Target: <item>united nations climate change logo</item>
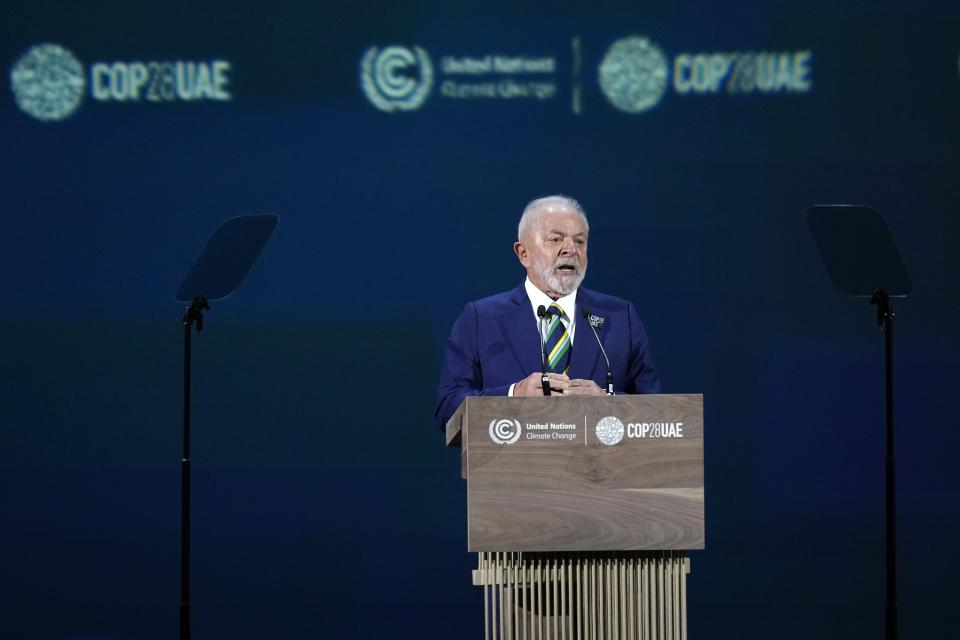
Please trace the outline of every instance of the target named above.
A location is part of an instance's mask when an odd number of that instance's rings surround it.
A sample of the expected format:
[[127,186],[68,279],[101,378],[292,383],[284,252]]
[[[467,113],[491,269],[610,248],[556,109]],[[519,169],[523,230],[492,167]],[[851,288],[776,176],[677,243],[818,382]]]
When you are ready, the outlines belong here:
[[420,108],[428,97],[433,84],[434,74],[432,64],[426,51],[417,45],[411,48],[394,45],[382,48],[371,46],[362,57],[360,78],[363,91],[370,102],[377,108],[385,112],[410,111]]
[[489,434],[492,441],[498,445],[511,444],[517,442],[521,434],[521,424],[516,420],[504,419],[496,420],[490,421],[489,430]]
[[17,105],[26,113],[42,121],[60,121],[71,115],[81,105],[86,85],[84,68],[80,61],[69,51],[59,45],[47,43],[34,46],[27,50],[14,64],[10,73],[10,83]]
[[667,88],[669,67],[667,59],[661,50],[647,39],[639,36],[632,36],[615,41],[608,50],[598,70],[598,76],[600,87],[609,100],[616,108],[629,113],[639,113],[652,108],[661,100]]
[[607,445],[614,445],[619,443],[623,438],[625,431],[624,424],[617,418],[610,415],[599,420],[595,428],[597,438],[603,443]]

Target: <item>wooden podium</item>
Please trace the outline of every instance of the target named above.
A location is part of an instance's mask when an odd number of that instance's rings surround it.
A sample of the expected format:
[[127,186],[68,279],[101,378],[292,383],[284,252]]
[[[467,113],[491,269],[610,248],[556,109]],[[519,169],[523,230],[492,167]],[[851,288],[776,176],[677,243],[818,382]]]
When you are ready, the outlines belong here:
[[461,446],[461,474],[468,482],[468,551],[479,552],[479,565],[473,576],[474,584],[484,587],[486,638],[686,639],[686,574],[690,572],[686,549],[704,549],[703,395],[634,395],[630,396],[521,398],[468,397],[446,425],[447,446]]

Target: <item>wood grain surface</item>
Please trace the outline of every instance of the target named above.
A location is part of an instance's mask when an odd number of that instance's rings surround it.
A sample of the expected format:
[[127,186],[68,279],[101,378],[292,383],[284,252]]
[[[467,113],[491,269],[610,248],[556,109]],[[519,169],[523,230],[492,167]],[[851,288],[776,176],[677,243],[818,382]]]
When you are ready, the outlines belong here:
[[[468,482],[468,547],[470,551],[555,551],[689,549],[704,549],[703,400],[701,395],[640,395],[636,396],[535,398],[469,397],[451,422],[462,416],[463,474]],[[616,418],[623,427],[623,438],[614,444],[603,444],[597,436],[597,422],[606,417]],[[643,438],[643,424],[669,425],[658,431],[675,437],[650,437],[656,430],[648,427]],[[455,447],[457,434],[448,429],[448,443]]]

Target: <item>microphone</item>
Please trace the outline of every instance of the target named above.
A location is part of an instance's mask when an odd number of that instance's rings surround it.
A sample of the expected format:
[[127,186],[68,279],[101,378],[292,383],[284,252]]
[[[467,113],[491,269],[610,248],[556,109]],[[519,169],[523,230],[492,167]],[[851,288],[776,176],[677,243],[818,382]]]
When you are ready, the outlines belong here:
[[539,305],[537,309],[538,325],[538,333],[540,338],[541,354],[541,383],[544,396],[551,396],[550,379],[547,373],[545,346],[545,339],[543,333],[543,318],[548,315],[544,305]]
[[588,308],[582,308],[582,314],[588,325],[591,329],[606,362],[607,368],[605,379],[606,385],[606,395],[614,395],[613,376],[609,359],[600,340],[596,329],[590,321],[590,314]]

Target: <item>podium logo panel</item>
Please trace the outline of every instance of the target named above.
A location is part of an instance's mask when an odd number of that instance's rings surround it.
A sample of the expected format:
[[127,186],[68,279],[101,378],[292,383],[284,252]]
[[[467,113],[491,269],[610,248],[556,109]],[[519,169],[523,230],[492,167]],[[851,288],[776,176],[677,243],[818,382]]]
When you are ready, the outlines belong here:
[[501,445],[507,445],[516,443],[519,439],[522,431],[520,422],[516,420],[506,419],[495,419],[490,421],[489,430],[490,439],[496,444]]
[[630,439],[684,439],[683,429],[684,422],[629,422],[625,425],[619,418],[612,416],[607,416],[598,421],[595,428],[596,436],[601,443],[612,446],[620,443],[625,436]]

